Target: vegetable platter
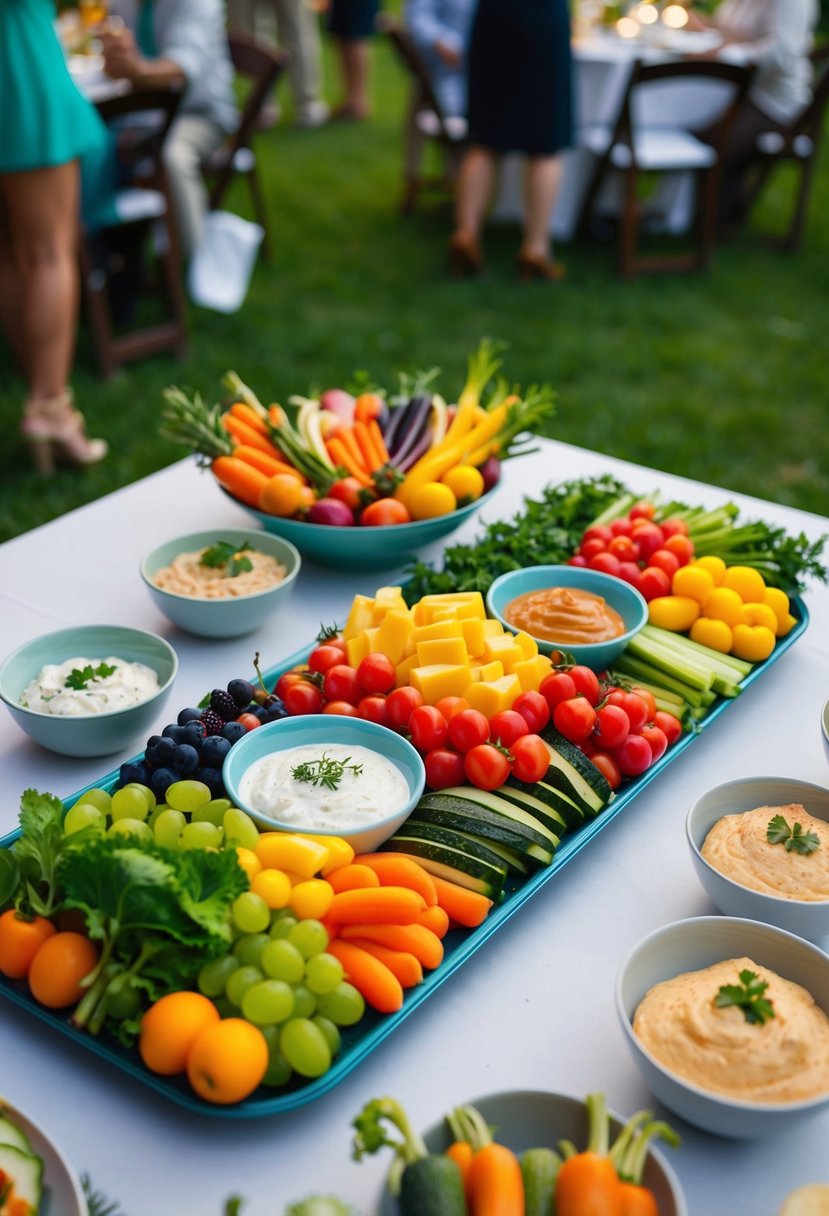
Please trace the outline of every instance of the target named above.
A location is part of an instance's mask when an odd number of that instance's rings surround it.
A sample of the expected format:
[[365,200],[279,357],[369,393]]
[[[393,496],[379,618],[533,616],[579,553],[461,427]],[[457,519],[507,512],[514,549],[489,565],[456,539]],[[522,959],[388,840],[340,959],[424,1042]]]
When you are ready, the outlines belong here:
[[[357,1025],[342,1027],[340,1051],[329,1070],[315,1080],[292,1080],[277,1091],[260,1088],[238,1103],[225,1106],[207,1102],[194,1094],[183,1077],[167,1077],[149,1072],[135,1048],[125,1049],[111,1039],[92,1035],[74,1028],[65,1012],[54,1012],[36,1002],[22,981],[2,979],[0,994],[110,1065],[181,1106],[201,1114],[240,1119],[262,1118],[295,1109],[328,1093],[381,1044],[513,916],[625,808],[644,787],[718,719],[732,702],[732,698],[718,698],[705,715],[641,775],[632,779],[615,794],[600,813],[575,830],[566,833],[550,864],[524,879],[508,876],[501,901],[495,904],[484,921],[475,929],[451,929],[443,939],[444,955],[439,965],[424,975],[423,982],[407,990],[400,1010],[384,1015],[367,1008]],[[759,679],[807,629],[809,617],[801,598],[791,598],[792,626],[768,659],[755,665],[742,684],[746,687]],[[269,685],[282,674],[306,660],[310,648],[306,646],[263,675]],[[113,789],[119,776],[113,771],[94,785]],[[65,802],[70,809],[92,786],[87,786]],[[0,843],[8,847],[20,833],[10,833]]]

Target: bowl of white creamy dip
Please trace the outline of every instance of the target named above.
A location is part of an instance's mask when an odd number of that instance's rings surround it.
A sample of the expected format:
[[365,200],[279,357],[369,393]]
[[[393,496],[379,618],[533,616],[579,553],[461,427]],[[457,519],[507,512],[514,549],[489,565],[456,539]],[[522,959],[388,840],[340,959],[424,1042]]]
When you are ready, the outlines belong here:
[[365,720],[324,714],[290,717],[268,723],[245,735],[229,752],[223,766],[222,778],[231,801],[250,815],[261,829],[341,836],[359,853],[375,850],[404,822],[419,800],[425,785],[424,765],[419,753],[404,737],[387,728]]
[[152,633],[118,625],[91,625],[67,628],[32,639],[10,654],[0,666],[0,697],[19,727],[38,744],[62,755],[88,757],[115,754],[145,740],[159,722],[179,668],[176,652],[165,639]]

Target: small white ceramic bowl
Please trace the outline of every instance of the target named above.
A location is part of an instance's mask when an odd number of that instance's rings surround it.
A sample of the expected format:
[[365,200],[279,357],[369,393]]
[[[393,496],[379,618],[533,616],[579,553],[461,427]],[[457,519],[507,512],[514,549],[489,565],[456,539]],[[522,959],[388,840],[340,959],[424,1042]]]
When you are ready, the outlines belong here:
[[312,744],[323,754],[327,745],[360,746],[381,754],[397,768],[407,782],[408,796],[406,803],[394,813],[368,823],[341,826],[324,831],[314,828],[305,829],[316,835],[334,835],[346,839],[358,853],[372,852],[403,824],[421,797],[425,783],[425,769],[419,753],[402,735],[370,721],[346,716],[320,714],[289,717],[269,723],[249,732],[230,749],[223,765],[222,776],[228,795],[236,806],[246,811],[262,830],[295,832],[299,830],[296,825],[268,816],[249,804],[238,792],[241,779],[251,764],[263,757],[290,748]]
[[[59,754],[78,757],[92,757],[110,755],[144,741],[160,719],[163,708],[169,697],[178,669],[178,660],[175,650],[166,640],[153,633],[118,625],[89,625],[67,628],[32,639],[10,654],[0,667],[0,697],[21,729],[43,747]],[[75,717],[52,715],[32,710],[20,704],[20,699],[28,685],[47,664],[60,664],[75,657],[104,658],[111,656],[130,662],[140,662],[156,670],[160,687],[154,695],[137,705],[109,712]]]
[[829,760],[829,699],[824,704],[821,711],[821,729],[823,745],[827,760]]
[[734,958],[746,957],[810,991],[817,1004],[829,1015],[829,957],[815,945],[775,927],[752,920],[717,916],[687,919],[664,926],[640,941],[621,966],[616,983],[616,1004],[625,1037],[634,1060],[653,1094],[671,1111],[704,1130],[727,1138],[748,1139],[784,1134],[829,1103],[829,1090],[814,1098],[787,1103],[752,1102],[733,1099],[702,1088],[666,1069],[642,1044],[632,1027],[635,1011],[648,990],[660,982]]
[[[81,1183],[74,1169],[45,1131],[29,1117],[5,1100],[0,1099],[0,1118],[8,1120],[23,1136],[32,1153],[41,1158],[43,1164],[42,1183],[45,1194],[45,1206],[57,1216],[88,1216],[88,1208]],[[25,1141],[20,1141],[21,1148]]]
[[[150,595],[156,605],[167,618],[182,629],[199,637],[228,638],[246,635],[265,625],[288,600],[293,592],[301,567],[301,557],[295,546],[286,539],[254,528],[246,530],[217,528],[175,538],[156,548],[141,562],[140,573]],[[157,587],[154,576],[182,553],[199,552],[222,541],[240,546],[246,544],[276,559],[286,570],[285,577],[272,587],[249,595],[218,599],[197,598]]]
[[[773,807],[799,803],[814,817],[826,821],[827,826],[822,848],[829,854],[829,789],[793,778],[777,777],[757,777],[733,780],[714,787],[700,796],[691,807],[686,820],[686,833],[695,870],[705,890],[717,908],[725,914],[763,921],[808,939],[815,939],[829,935],[829,900],[807,901],[772,895],[753,890],[724,875],[702,856],[701,850],[707,834],[719,819],[763,806]],[[769,847],[784,849],[783,845]]]

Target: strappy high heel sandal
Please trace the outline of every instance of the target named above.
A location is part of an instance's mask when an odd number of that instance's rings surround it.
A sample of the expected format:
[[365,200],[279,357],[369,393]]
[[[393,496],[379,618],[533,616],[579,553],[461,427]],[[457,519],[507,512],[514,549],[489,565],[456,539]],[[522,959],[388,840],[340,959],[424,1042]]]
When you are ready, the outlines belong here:
[[58,461],[77,467],[92,465],[103,459],[109,450],[105,440],[86,436],[84,416],[75,409],[71,390],[67,389],[56,397],[27,402],[20,428],[21,435],[29,449],[36,471],[43,476],[51,476]]
[[566,268],[562,263],[546,258],[521,252],[517,257],[517,268],[520,280],[524,282],[540,281],[557,282],[565,278],[566,274]]
[[459,278],[479,275],[483,268],[483,257],[478,243],[471,237],[456,233],[451,238],[449,244],[449,262],[452,275]]

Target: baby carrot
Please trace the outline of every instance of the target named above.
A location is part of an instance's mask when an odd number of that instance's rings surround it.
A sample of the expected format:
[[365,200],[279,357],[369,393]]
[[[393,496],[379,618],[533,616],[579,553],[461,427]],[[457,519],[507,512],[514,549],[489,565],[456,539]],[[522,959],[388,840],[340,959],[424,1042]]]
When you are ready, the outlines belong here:
[[427,906],[437,905],[437,893],[431,875],[413,859],[404,854],[390,851],[358,855],[357,859],[360,864],[370,868],[376,873],[381,884],[408,887],[418,892],[423,898]]
[[437,937],[442,938],[445,936],[449,928],[449,916],[438,904],[425,909],[418,917],[415,923],[423,926],[434,932]]
[[326,442],[326,449],[331,459],[335,465],[344,467],[350,475],[354,476],[362,485],[367,486],[371,484],[371,480],[368,476],[361,463],[354,459],[341,438],[335,436]]
[[342,924],[366,923],[407,925],[413,923],[426,906],[422,896],[407,888],[396,886],[381,886],[341,891],[334,896],[329,912],[330,919]]
[[389,463],[389,455],[381,429],[375,417],[367,421],[368,429],[376,452],[380,459],[381,464]]
[[305,483],[304,477],[294,466],[257,448],[240,442],[233,449],[233,456],[247,462],[269,477],[273,476],[279,473],[285,473],[295,476],[299,482]]
[[380,880],[375,871],[366,865],[355,863],[340,867],[329,874],[327,880],[336,894],[342,891],[368,887],[380,887]]
[[218,482],[233,496],[249,506],[258,507],[260,494],[268,479],[263,473],[241,460],[233,456],[219,456],[212,461],[211,469]]
[[225,413],[222,417],[222,424],[224,428],[238,443],[254,447],[277,458],[278,453],[276,448],[267,436],[256,430],[245,421],[232,414]]
[[365,938],[350,938],[347,939],[384,963],[395,975],[404,989],[415,986],[423,981],[423,970],[421,964],[415,956],[409,952],[395,950]]
[[[519,1160],[515,1153],[504,1145],[494,1142],[485,1145],[474,1154],[467,1174],[471,1216],[523,1216],[525,1209],[523,1178]],[[589,1216],[586,1207],[580,1216]]]
[[352,428],[355,441],[361,453],[364,466],[371,473],[383,463],[376,448],[370,431],[367,424],[359,421],[355,421]]
[[468,1206],[471,1202],[471,1196],[469,1186],[469,1171],[474,1154],[474,1149],[468,1141],[462,1140],[455,1140],[447,1149],[445,1155],[456,1162],[461,1173],[464,1185],[464,1190]]
[[347,940],[364,938],[395,949],[413,954],[424,967],[431,970],[437,967],[443,959],[443,943],[431,930],[415,923],[403,924],[395,923],[379,924],[364,923],[342,925],[338,935]]
[[234,402],[230,407],[229,414],[247,423],[250,427],[266,437],[269,435],[268,427],[264,419],[253,407],[246,403],[241,402]]
[[336,433],[336,438],[342,443],[355,465],[359,466],[366,474],[370,471],[366,461],[365,455],[357,441],[353,428],[342,426]]
[[362,995],[367,1004],[379,1012],[390,1013],[400,1009],[403,1002],[403,990],[400,982],[387,965],[351,941],[336,939],[328,944],[328,952],[338,959],[342,965],[347,979]]
[[446,879],[431,875],[437,896],[438,905],[446,911],[451,921],[466,927],[475,927],[481,924],[493,905],[493,901],[480,893],[472,891]]

